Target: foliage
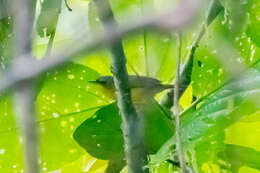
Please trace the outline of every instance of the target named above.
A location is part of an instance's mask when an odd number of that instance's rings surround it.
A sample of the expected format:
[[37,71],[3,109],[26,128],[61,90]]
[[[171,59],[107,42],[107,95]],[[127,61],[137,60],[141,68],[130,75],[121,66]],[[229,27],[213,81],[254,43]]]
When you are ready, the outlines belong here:
[[[256,173],[260,171],[259,113],[260,65],[260,0],[219,0],[224,9],[206,30],[195,52],[190,85],[181,99],[181,140],[188,167],[194,171],[200,173],[225,172]],[[101,75],[110,75],[110,61],[111,55],[108,49],[103,49],[86,56],[81,54],[80,60],[75,60],[41,75],[38,79],[36,104],[37,110],[37,122],[40,141],[40,163],[42,172],[91,172],[96,173],[103,172],[107,169],[128,172],[126,169],[120,170],[125,166],[124,149],[124,143],[121,127],[121,119],[114,95],[93,82]],[[143,75],[159,79],[165,83],[174,82],[177,51],[176,40],[174,36],[145,29],[137,34],[123,38],[123,46],[129,74],[134,75]],[[179,170],[175,144],[174,127],[170,111],[159,104],[165,95],[164,91],[137,109],[143,123],[145,136],[144,142],[149,154],[149,164],[150,172],[161,173],[167,173]],[[0,172],[24,172],[23,153],[24,138],[19,125],[20,119],[14,109],[13,96],[12,90],[1,95],[0,102]],[[35,30],[47,45],[49,35],[58,32],[53,43],[58,46],[64,41],[62,33],[71,31],[58,25],[58,21],[65,23],[69,21],[61,0],[44,0],[39,3],[39,15],[36,19],[36,25]],[[172,0],[151,1],[141,0],[109,0],[116,20],[120,27],[128,23],[129,19],[142,17],[150,12],[156,13],[168,8],[169,4],[173,6],[178,1]],[[8,12],[9,6],[6,0],[0,0],[0,63],[3,71],[12,59],[13,31],[13,16]],[[105,33],[93,2],[70,0],[73,8],[72,14],[81,8],[82,3],[87,4],[89,16],[79,16],[79,20],[88,20],[88,28],[79,28],[88,30],[88,39],[92,40]],[[201,6],[201,14],[189,28],[183,31],[182,45],[183,63],[190,50],[190,45],[198,33],[201,24],[205,22],[205,14],[207,13],[208,3]],[[40,49],[40,44],[34,46]]]

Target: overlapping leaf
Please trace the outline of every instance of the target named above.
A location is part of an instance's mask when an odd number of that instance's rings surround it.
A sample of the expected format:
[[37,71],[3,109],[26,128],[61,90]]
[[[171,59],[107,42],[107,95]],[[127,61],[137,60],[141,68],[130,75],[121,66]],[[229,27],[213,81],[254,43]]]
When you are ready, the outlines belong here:
[[[121,128],[121,118],[116,103],[113,103],[109,105],[104,107],[97,111],[93,117],[83,122],[76,130],[74,134],[75,139],[85,150],[96,158],[108,160],[118,158],[122,158],[124,154],[123,143],[124,143]],[[151,154],[157,151],[163,143],[173,135],[173,131],[171,122],[161,107],[155,101],[149,102],[149,106],[142,109],[140,113],[145,124],[144,126],[146,147]]]
[[[249,115],[259,110],[260,106],[257,100],[260,94],[260,63],[258,62],[249,70],[243,74],[240,75],[240,78],[233,80],[204,98],[182,114],[181,117],[181,126],[182,142],[187,159],[193,160],[193,168],[200,170],[203,162],[212,160],[223,147],[223,139],[224,129],[241,118],[241,117]],[[170,151],[172,151],[172,146],[174,146],[174,138],[171,138],[161,149],[153,158],[154,158],[155,163],[169,159],[171,159]],[[210,158],[206,157],[205,152],[212,156]],[[200,160],[200,158],[204,158],[204,160]]]

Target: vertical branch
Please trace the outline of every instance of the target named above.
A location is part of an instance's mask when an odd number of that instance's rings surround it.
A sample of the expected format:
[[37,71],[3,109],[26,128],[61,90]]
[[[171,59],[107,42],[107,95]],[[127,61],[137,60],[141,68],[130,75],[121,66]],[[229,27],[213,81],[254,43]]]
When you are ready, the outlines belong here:
[[[147,164],[147,155],[144,144],[144,134],[142,125],[141,120],[136,111],[134,107],[133,103],[131,99],[131,92],[130,88],[128,84],[128,74],[126,66],[126,56],[125,56],[122,44],[122,40],[118,39],[112,43],[110,48],[112,53],[111,66],[111,70],[114,76],[113,78],[116,90],[117,99],[118,105],[122,119],[122,128],[124,139],[125,145],[125,155],[129,173],[141,173],[148,172],[148,169],[144,169]],[[96,5],[98,10],[101,21],[105,24],[108,22],[116,23],[108,0],[95,0]],[[107,29],[107,34],[110,34],[108,28],[104,28]]]
[[[28,173],[39,173],[37,142],[37,134],[35,124],[35,120],[34,119],[36,115],[35,113],[34,94],[34,87],[32,83],[25,81],[16,87],[16,92],[15,90],[14,98],[18,108],[17,112],[21,117],[21,121],[23,129],[24,139],[25,137],[24,148],[24,155],[26,164],[25,166]],[[31,33],[34,19],[36,0],[21,0],[13,2],[13,6],[15,13],[15,21],[16,47],[16,55],[18,58],[24,55],[31,55]],[[17,63],[20,65],[14,63],[14,67],[24,68],[24,72],[29,69],[25,69],[26,62],[18,59]],[[28,56],[27,59],[33,58],[32,56]]]
[[180,75],[180,63],[181,57],[182,41],[181,34],[178,34],[178,39],[177,37],[178,43],[178,55],[177,60],[176,75],[175,79],[174,96],[174,102],[173,113],[175,121],[175,128],[176,146],[177,152],[180,165],[181,171],[181,173],[185,173],[186,168],[185,163],[184,157],[183,156],[183,152],[181,144],[180,124],[179,113],[179,85],[180,79],[179,81]]
[[35,104],[33,98],[35,98],[34,88],[33,85],[26,83],[22,84],[22,86],[21,84],[15,93],[15,104],[17,108],[17,114],[22,117],[21,118],[22,128],[24,136],[24,152],[26,165],[25,166],[28,173],[39,173],[38,156],[37,133],[35,119],[36,112],[35,111]]
[[[206,29],[218,15],[223,9],[222,5],[220,4],[219,0],[211,0],[206,16],[206,18],[201,27],[196,38],[193,43],[192,43],[190,52],[189,52],[187,60],[181,70],[180,74],[179,85],[181,86],[179,89],[179,98],[181,97],[189,85],[191,81],[191,76],[193,65],[193,64],[195,53],[203,36],[205,33]],[[163,100],[161,104],[165,107],[170,109],[173,105],[174,104],[173,100],[174,102],[173,96],[174,98],[174,91],[172,90],[170,90],[166,95]]]

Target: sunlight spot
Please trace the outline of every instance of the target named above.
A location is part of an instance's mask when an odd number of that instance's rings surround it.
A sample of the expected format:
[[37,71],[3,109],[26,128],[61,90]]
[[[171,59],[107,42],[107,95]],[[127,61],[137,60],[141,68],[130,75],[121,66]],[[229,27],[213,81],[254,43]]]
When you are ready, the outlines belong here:
[[17,166],[15,165],[13,165],[13,168],[17,168]]
[[79,84],[78,88],[80,89],[81,87]]
[[45,112],[41,112],[41,115],[45,115]]
[[71,130],[74,130],[74,126],[72,124],[70,127]]
[[23,137],[20,136],[19,139],[19,143],[23,143],[24,141]]
[[22,169],[19,171],[22,173],[25,171]]
[[90,87],[87,85],[86,88],[87,92],[88,91]]
[[100,147],[102,145],[98,144],[97,143],[97,147]]
[[48,100],[50,100],[50,97],[48,96],[45,98]]
[[72,117],[68,120],[71,122],[74,122],[75,119]]
[[52,94],[52,97],[55,98],[56,96],[56,94]]
[[0,154],[4,154],[5,153],[5,149],[0,149]]
[[169,40],[168,36],[167,38],[165,38],[164,37],[163,42],[168,42]]
[[67,123],[67,121],[61,121],[61,125],[62,127],[66,127]]
[[77,151],[77,149],[71,149],[68,151],[72,154],[76,153]]
[[55,118],[59,117],[59,114],[57,113],[53,113],[53,117]]
[[81,98],[81,95],[79,93],[78,98]]
[[54,104],[56,103],[56,100],[54,100],[50,101]]
[[76,112],[80,112],[82,110],[78,109],[77,108]]
[[79,107],[80,104],[77,102],[73,105],[76,107]]
[[218,51],[214,50],[213,49],[212,54],[216,54],[217,52]]
[[52,78],[55,80],[57,80],[57,77]]
[[45,132],[45,127],[42,127],[40,128],[41,132]]
[[47,171],[47,168],[45,167],[44,166],[42,170],[44,171]]
[[70,74],[69,76],[68,74],[68,79],[72,80],[73,79],[76,77],[72,74]]
[[80,76],[80,80],[83,80],[85,78],[81,77]]
[[211,74],[213,73],[213,69],[211,69],[206,71]]
[[97,119],[97,123],[101,123],[101,122],[100,118],[98,121]]
[[71,70],[67,70],[68,73],[71,73]]
[[42,109],[47,109],[47,107],[45,106],[43,106]]
[[8,115],[6,111],[4,114],[4,116],[7,116]]
[[86,73],[86,70],[81,71],[84,73]]
[[218,76],[221,76],[223,73],[223,69],[221,68],[219,68],[218,72]]
[[68,109],[64,109],[64,112],[67,113],[68,111]]
[[98,100],[97,103],[99,104],[103,101],[100,100]]

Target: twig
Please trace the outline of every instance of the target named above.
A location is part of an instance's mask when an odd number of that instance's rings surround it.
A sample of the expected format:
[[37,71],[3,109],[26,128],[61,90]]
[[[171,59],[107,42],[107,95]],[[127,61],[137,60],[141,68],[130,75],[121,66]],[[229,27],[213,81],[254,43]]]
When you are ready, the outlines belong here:
[[[30,82],[25,81],[16,87],[14,95],[14,99],[17,104],[16,109],[18,106],[17,112],[21,117],[21,123],[23,128],[24,138],[25,138],[24,147],[25,166],[28,173],[39,173],[38,156],[37,134],[36,132],[35,121],[34,119],[36,115],[35,113],[34,96],[34,85]],[[25,54],[31,54],[31,34],[34,18],[36,2],[35,0],[20,0],[13,3],[15,14],[15,20],[16,42],[16,47],[15,49],[18,57]],[[32,57],[28,55],[27,59],[30,61]]]
[[52,50],[54,39],[56,33],[56,29],[51,33],[48,43],[46,53],[45,52],[45,57],[51,56],[50,55]]
[[[212,22],[218,15],[223,9],[223,8],[220,3],[219,0],[212,0],[209,6],[209,9],[207,13],[205,21],[202,25],[198,33],[198,35],[197,37],[192,44],[190,52],[189,52],[187,60],[181,70],[180,75],[180,86],[184,86],[179,88],[179,98],[180,98],[188,87],[191,81],[191,75],[193,66],[194,56],[197,49],[202,38],[205,33],[206,27],[208,27]],[[170,109],[173,105],[173,99],[174,91],[172,90],[170,90],[166,95],[161,103],[163,106]]]
[[[201,0],[183,0],[177,8],[173,11],[166,13],[154,16],[144,17],[136,22],[128,22],[132,24],[123,27],[119,29],[115,26],[113,22],[108,24],[109,34],[105,35],[100,38],[98,38],[91,42],[87,42],[87,43],[82,40],[79,40],[75,43],[81,43],[76,48],[71,50],[71,46],[68,50],[67,48],[58,55],[44,58],[42,60],[38,61],[33,58],[27,58],[33,56],[27,53],[19,56],[21,57],[15,59],[12,68],[8,69],[4,75],[0,77],[2,79],[0,89],[0,93],[12,87],[18,83],[25,80],[29,80],[50,69],[62,65],[71,59],[76,57],[81,54],[88,54],[98,49],[110,44],[111,42],[116,41],[122,37],[128,34],[132,34],[138,32],[142,32],[144,28],[151,29],[156,29],[168,31],[172,31],[179,30],[187,25],[194,17],[196,13]],[[168,20],[170,18],[173,20]],[[75,47],[74,44],[72,47]]]
[[[128,74],[126,66],[126,57],[124,53],[122,41],[120,38],[119,40],[112,42],[111,49],[112,56],[111,61],[111,70],[113,74],[113,78],[116,90],[117,99],[118,105],[122,119],[122,124],[121,126],[124,138],[125,156],[128,168],[128,173],[148,173],[148,169],[146,168],[147,162],[147,155],[146,150],[144,144],[144,137],[143,126],[137,113],[134,107],[131,97],[131,90],[128,84]],[[101,21],[105,24],[109,20],[116,25],[116,21],[115,20],[110,6],[108,0],[94,0],[95,4],[96,4]],[[110,34],[108,29],[106,34]]]
[[180,64],[182,53],[181,55],[182,49],[182,41],[181,34],[178,34],[178,39],[177,37],[178,43],[178,54],[176,72],[175,82],[174,93],[174,102],[173,113],[175,121],[174,124],[175,124],[175,128],[176,146],[177,152],[180,165],[181,173],[185,173],[186,168],[185,161],[183,155],[182,147],[181,142],[180,126],[179,111],[179,85],[180,79],[179,81],[180,73]]

